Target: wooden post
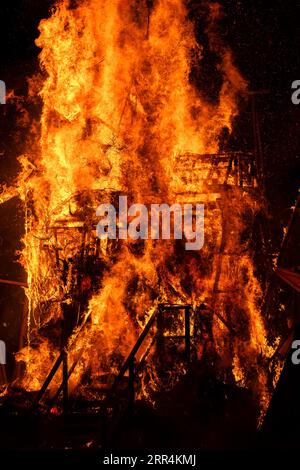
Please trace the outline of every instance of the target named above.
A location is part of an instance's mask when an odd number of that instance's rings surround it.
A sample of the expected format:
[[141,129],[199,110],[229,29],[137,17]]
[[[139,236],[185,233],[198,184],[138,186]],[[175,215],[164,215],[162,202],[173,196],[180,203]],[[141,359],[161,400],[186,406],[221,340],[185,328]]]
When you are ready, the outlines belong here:
[[158,306],[157,325],[157,353],[159,362],[162,363],[162,361],[164,353],[164,314],[162,306]]
[[135,401],[135,360],[133,356],[129,363],[128,369],[129,373],[129,381],[128,385],[129,389],[129,407],[132,409],[134,405]]
[[185,348],[186,358],[187,362],[190,362],[190,307],[185,307]]
[[62,369],[63,367],[63,410],[64,414],[67,414],[68,410],[68,362],[68,355],[66,350],[63,350],[62,355],[63,353]]
[[57,371],[63,360],[63,356],[61,352],[59,356],[56,360],[42,387],[40,391],[38,393],[33,403],[32,408],[33,410],[37,406],[39,402],[44,395],[48,387]]

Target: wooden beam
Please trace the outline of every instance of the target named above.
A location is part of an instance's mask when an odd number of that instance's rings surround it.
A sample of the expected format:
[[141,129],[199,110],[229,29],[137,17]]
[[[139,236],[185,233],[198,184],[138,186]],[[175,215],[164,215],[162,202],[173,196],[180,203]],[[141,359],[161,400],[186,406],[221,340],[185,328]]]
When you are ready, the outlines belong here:
[[12,285],[24,287],[28,287],[28,283],[16,281],[6,280],[8,279],[0,279],[0,284]]

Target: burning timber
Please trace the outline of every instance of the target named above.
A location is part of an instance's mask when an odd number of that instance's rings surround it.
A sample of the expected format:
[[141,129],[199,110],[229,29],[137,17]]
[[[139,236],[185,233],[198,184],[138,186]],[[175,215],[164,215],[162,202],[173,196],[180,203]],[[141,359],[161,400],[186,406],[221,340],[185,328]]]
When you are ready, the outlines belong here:
[[[95,231],[96,224],[95,220],[89,224],[84,212],[77,214],[69,210],[69,218],[57,220],[49,229],[48,235],[39,238],[40,250],[50,256],[53,268],[59,271],[64,287],[64,295],[52,301],[56,308],[60,305],[62,317],[57,337],[57,325],[48,324],[48,334],[52,341],[56,337],[62,348],[34,401],[34,406],[38,405],[51,386],[53,391],[48,397],[48,410],[52,408],[63,392],[64,397],[64,407],[68,407],[69,386],[84,353],[84,346],[78,350],[76,344],[91,320],[90,315],[85,313],[88,303],[94,292],[101,284],[100,274],[107,261],[107,254],[116,253],[120,248],[120,240],[110,241],[97,239]],[[225,250],[228,243],[228,228],[223,230],[221,239],[216,249],[214,264],[212,289],[210,301],[197,305],[167,304],[156,304],[153,313],[129,355],[115,378],[108,367],[99,377],[100,381],[96,389],[98,398],[95,402],[95,390],[88,400],[95,411],[102,401],[108,389],[114,396],[114,390],[127,373],[130,386],[130,400],[134,402],[135,390],[134,381],[149,355],[166,356],[165,345],[164,317],[167,311],[174,312],[185,312],[183,323],[184,334],[176,330],[176,320],[166,328],[169,333],[179,345],[183,340],[185,347],[183,370],[192,357],[201,358],[205,345],[214,343],[213,332],[213,317],[223,327],[233,342],[236,335],[235,327],[231,319],[226,318],[218,306],[228,296],[236,295],[237,291],[236,287],[222,289],[223,266],[236,263],[241,254]],[[202,161],[201,171],[206,170],[206,178],[202,183],[208,188],[208,192],[198,194],[186,188],[186,192],[178,194],[184,201],[201,200],[206,195],[209,199],[208,207],[222,218],[226,201],[222,202],[230,194],[231,201],[236,191],[256,192],[257,182],[255,176],[255,163],[253,155],[236,154],[188,155],[189,160],[195,159],[193,174],[197,177],[197,162]],[[63,244],[66,236],[70,237],[71,232],[74,240],[80,240],[79,255],[75,244],[74,254],[62,260]],[[187,178],[187,167],[184,163],[186,156],[181,155],[178,159],[181,178]],[[105,200],[114,201],[117,195],[104,193]],[[139,241],[132,244],[138,251],[143,241]],[[178,295],[176,287],[172,286],[171,295]],[[218,174],[218,184],[214,178],[214,174]],[[223,229],[228,221],[222,220]],[[103,193],[96,195],[103,200]],[[52,305],[48,303],[47,310]]]
[[[22,168],[14,187],[1,200],[17,193],[24,206],[25,230],[20,260],[27,273],[26,294],[28,301],[26,328],[22,346],[16,356],[20,372],[9,388],[8,395],[27,396],[33,408],[55,413],[77,409],[109,416],[117,403],[134,403],[137,398],[153,403],[157,390],[173,386],[187,371],[192,361],[200,361],[201,367],[209,367],[224,381],[252,390],[262,412],[266,409],[269,398],[268,378],[265,366],[272,353],[260,308],[261,288],[255,274],[251,241],[253,225],[263,205],[260,186],[261,164],[258,153],[225,151],[220,144],[224,129],[230,134],[242,98],[247,93],[247,84],[234,65],[231,52],[217,35],[217,23],[221,13],[209,8],[207,33],[210,46],[219,57],[221,89],[214,105],[191,83],[190,73],[195,55],[200,60],[202,47],[196,40],[193,25],[181,0],[158,1],[150,8],[147,2],[137,2],[84,0],[74,6],[65,1],[58,2],[50,18],[41,22],[37,45],[41,48],[40,61],[44,74],[42,79],[37,77],[42,103],[39,125],[32,124],[32,148],[19,158]],[[128,202],[195,204],[205,204],[205,242],[202,250],[187,252],[183,240],[100,239],[96,236],[97,208],[101,204],[116,205],[121,194],[128,195]]]

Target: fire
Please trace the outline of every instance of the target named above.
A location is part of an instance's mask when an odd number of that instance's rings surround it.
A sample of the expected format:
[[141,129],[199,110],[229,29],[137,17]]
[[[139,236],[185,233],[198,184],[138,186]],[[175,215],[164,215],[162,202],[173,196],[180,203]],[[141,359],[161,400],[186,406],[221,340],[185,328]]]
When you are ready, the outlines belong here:
[[[26,362],[26,370],[19,383],[28,390],[39,390],[60,348],[60,332],[64,317],[71,317],[72,328],[68,335],[70,359],[78,363],[70,381],[73,389],[79,386],[88,373],[92,381],[101,372],[116,372],[158,302],[188,302],[196,306],[203,302],[213,303],[214,285],[219,301],[211,306],[237,327],[233,338],[219,319],[214,316],[213,329],[217,350],[224,359],[223,367],[230,369],[237,380],[247,384],[254,373],[258,382],[257,392],[261,399],[266,396],[266,377],[257,362],[257,357],[270,355],[264,324],[259,310],[260,286],[255,278],[250,249],[241,246],[241,234],[245,226],[243,215],[247,211],[255,212],[256,201],[241,188],[229,193],[209,190],[205,182],[210,170],[194,156],[219,152],[220,137],[225,128],[231,132],[233,120],[238,113],[239,98],[247,89],[247,84],[234,65],[231,52],[218,37],[218,20],[222,13],[217,3],[210,7],[206,32],[211,50],[220,57],[218,68],[222,84],[217,102],[211,103],[192,82],[190,72],[195,63],[201,71],[202,51],[182,0],[131,1],[125,0],[82,0],[76,3],[64,0],[57,2],[50,18],[40,22],[40,35],[36,43],[41,48],[40,59],[43,77],[40,95],[43,102],[39,130],[39,145],[33,145],[20,160],[22,169],[15,188],[24,203],[26,222],[22,260],[28,274],[28,344],[18,355],[18,360]],[[96,240],[94,232],[96,207],[100,202],[111,201],[120,193],[127,194],[130,200],[144,203],[159,202],[171,203],[188,198],[207,204],[204,251],[195,254],[182,253],[182,245],[158,241],[105,243]],[[227,256],[219,251],[223,229],[228,233]],[[221,255],[223,259],[217,288],[215,284],[215,274]],[[212,177],[220,181],[226,172],[224,168]],[[51,385],[54,391],[60,381],[58,377]],[[224,200],[221,210],[217,202],[221,196]],[[227,226],[222,228],[222,217],[227,219]]]

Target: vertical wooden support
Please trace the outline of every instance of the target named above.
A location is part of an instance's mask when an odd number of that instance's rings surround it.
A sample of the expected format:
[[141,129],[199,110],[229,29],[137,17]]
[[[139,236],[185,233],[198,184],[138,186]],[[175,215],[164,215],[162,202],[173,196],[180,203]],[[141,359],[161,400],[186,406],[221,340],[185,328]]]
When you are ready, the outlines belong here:
[[135,401],[135,362],[134,357],[130,360],[128,368],[129,374],[129,381],[128,385],[129,389],[129,407],[132,409],[134,405]]
[[160,305],[158,308],[157,323],[157,351],[158,359],[161,363],[162,361],[164,350],[164,314],[163,309]]
[[186,306],[188,307],[185,307],[185,348],[186,358],[187,362],[190,362],[190,307]]
[[62,369],[63,367],[63,410],[64,414],[67,414],[68,410],[68,400],[69,396],[68,389],[68,355],[66,350],[63,350],[62,355],[63,353]]

